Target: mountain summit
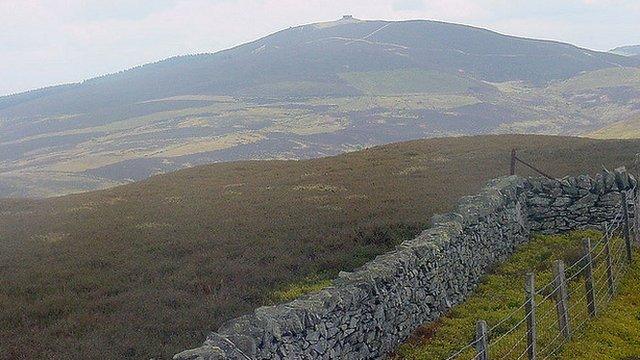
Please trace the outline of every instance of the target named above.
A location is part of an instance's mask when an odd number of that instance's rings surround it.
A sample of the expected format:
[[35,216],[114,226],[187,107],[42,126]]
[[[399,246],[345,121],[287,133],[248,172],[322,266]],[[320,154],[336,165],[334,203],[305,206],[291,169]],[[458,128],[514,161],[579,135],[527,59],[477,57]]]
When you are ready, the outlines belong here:
[[[514,37],[479,28],[435,21],[365,21],[348,15],[339,20],[293,27],[230,49],[211,54],[181,56],[73,84],[42,89],[0,98],[0,196],[48,196],[111,186],[200,163],[242,159],[294,159],[323,156],[384,143],[426,137],[515,131],[574,135],[592,132],[614,120],[605,117],[619,114],[610,109],[623,106],[622,115],[635,111],[636,88],[619,88],[634,79],[640,59],[589,50],[563,43]],[[618,87],[606,93],[583,93],[602,87]],[[607,77],[588,78],[595,71],[608,71]],[[598,115],[596,106],[602,106],[603,116]],[[576,106],[556,106],[568,102]],[[615,104],[600,104],[605,99]],[[605,78],[609,84],[596,83]]]
[[381,71],[415,68],[456,74],[462,72],[477,79],[494,82],[515,81],[526,81],[537,84],[573,76],[581,72],[615,66],[634,66],[640,63],[621,56],[582,49],[568,44],[507,36],[491,31],[462,25],[422,20],[393,22],[387,21],[360,21],[348,15],[337,21],[304,25],[281,31],[250,43],[212,54],[181,56],[68,86],[58,87],[0,98],[1,115],[23,116],[51,114],[70,111],[88,111],[108,106],[116,106],[164,97],[189,94],[248,96],[348,95],[362,93],[339,75],[346,72]]

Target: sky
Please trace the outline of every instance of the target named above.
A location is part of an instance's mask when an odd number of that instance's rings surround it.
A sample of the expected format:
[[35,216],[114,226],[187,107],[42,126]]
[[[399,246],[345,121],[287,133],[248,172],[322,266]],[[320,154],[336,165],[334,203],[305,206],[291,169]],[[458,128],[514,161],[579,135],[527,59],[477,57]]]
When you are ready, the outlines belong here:
[[173,56],[217,51],[249,41],[288,27],[309,23],[335,20],[348,13],[360,19],[402,20],[407,19],[429,19],[473,25],[512,35],[557,40],[596,50],[607,50],[621,45],[640,44],[640,0],[363,0],[81,0],[0,0],[0,96],[57,84],[75,82]]

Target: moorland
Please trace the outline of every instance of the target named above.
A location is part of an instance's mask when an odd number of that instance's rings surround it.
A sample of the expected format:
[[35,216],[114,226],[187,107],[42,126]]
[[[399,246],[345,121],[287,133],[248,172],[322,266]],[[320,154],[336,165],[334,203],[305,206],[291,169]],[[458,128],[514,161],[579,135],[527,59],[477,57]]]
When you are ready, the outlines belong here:
[[[510,149],[517,146],[520,156],[553,176],[600,172],[603,166],[610,168],[625,165],[633,172],[639,171],[640,140],[599,140],[582,138],[527,135],[491,135],[483,136],[427,139],[386,145],[330,157],[306,160],[239,161],[193,167],[110,189],[46,199],[0,199],[0,335],[2,346],[1,358],[79,359],[167,358],[177,352],[198,345],[209,331],[214,330],[224,321],[250,311],[257,306],[285,301],[305,291],[323,286],[340,271],[352,269],[428,227],[431,215],[451,210],[459,197],[477,192],[488,179],[508,174]],[[520,175],[535,175],[523,168],[517,168]]]

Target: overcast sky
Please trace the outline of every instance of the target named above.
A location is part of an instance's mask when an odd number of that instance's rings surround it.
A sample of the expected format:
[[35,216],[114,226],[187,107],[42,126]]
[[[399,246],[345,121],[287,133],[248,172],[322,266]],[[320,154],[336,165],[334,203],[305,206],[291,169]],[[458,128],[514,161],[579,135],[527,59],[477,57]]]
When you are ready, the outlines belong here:
[[640,44],[640,0],[340,0],[42,0],[0,0],[0,95],[61,83],[73,82],[176,55],[216,51],[258,38],[287,27],[313,22],[334,20],[349,13],[360,19],[431,19],[475,25],[508,34],[558,40],[597,50],[606,50],[621,45]]

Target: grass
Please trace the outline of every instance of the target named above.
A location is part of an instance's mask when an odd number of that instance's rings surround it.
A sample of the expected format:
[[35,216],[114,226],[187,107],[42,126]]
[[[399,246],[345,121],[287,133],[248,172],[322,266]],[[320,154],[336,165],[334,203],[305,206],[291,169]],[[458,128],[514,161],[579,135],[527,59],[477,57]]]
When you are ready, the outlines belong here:
[[324,274],[324,276],[318,275],[311,275],[301,281],[287,285],[287,286],[280,290],[275,291],[271,296],[273,303],[282,303],[291,301],[305,294],[321,290],[331,285],[332,278]]
[[446,110],[458,107],[480,103],[480,100],[472,96],[464,94],[451,94],[423,93],[421,94],[383,95],[384,96],[371,95],[347,97],[342,97],[312,98],[307,101],[308,104],[317,105],[328,105],[335,106],[337,111],[342,112],[362,111],[383,108],[391,112],[396,112],[412,110],[429,109]]
[[619,360],[635,360],[640,359],[640,261],[637,260],[640,253],[635,252],[636,260],[622,280],[617,294],[612,303],[601,313],[600,317],[588,324],[583,334],[568,344],[561,354],[560,359],[580,359]]
[[595,138],[636,138],[640,137],[640,114],[635,114],[622,121],[614,123],[608,126],[598,130],[588,135]]
[[[576,231],[564,235],[546,236],[537,236],[529,243],[521,247],[515,255],[486,276],[474,293],[468,300],[452,309],[449,314],[437,322],[419,329],[414,336],[397,350],[396,359],[445,359],[473,341],[475,322],[481,319],[487,320],[489,328],[495,327],[489,338],[489,354],[491,358],[515,359],[526,351],[526,324],[521,322],[526,311],[520,307],[524,302],[524,281],[526,272],[535,272],[537,288],[540,293],[536,298],[537,306],[538,352],[541,357],[548,355],[561,344],[553,300],[547,299],[553,287],[545,287],[553,278],[552,265],[555,260],[563,260],[567,265],[567,277],[569,281],[569,300],[570,320],[574,337],[582,339],[569,344],[564,354],[565,359],[600,359],[605,357],[589,357],[590,352],[579,341],[591,341],[589,348],[606,349],[609,344],[608,335],[601,333],[582,337],[581,333],[588,324],[587,301],[585,297],[583,273],[578,271],[587,263],[580,262],[574,267],[570,266],[582,257],[582,239],[586,237],[597,239],[601,238],[601,233],[590,231]],[[599,309],[607,311],[592,326],[597,326],[598,322],[608,323],[607,317],[614,316],[622,309],[614,303],[607,309],[608,297],[605,278],[606,270],[602,244],[594,249],[594,254],[602,254],[595,258],[594,278]],[[627,310],[624,317],[632,319],[618,325],[618,345],[638,351],[637,329],[632,327],[638,323],[637,309]],[[621,269],[623,240],[615,237],[612,241],[612,253],[615,253],[614,268]],[[630,293],[629,282],[637,280],[638,263],[627,277],[620,290],[622,294],[615,302],[625,298],[624,292]],[[457,359],[473,359],[476,354],[473,348],[463,351]],[[638,294],[634,293],[628,307],[638,303]],[[558,358],[556,353],[549,358]]]
[[550,88],[562,92],[577,92],[587,90],[591,90],[599,88],[625,86],[633,87],[640,90],[640,69],[628,67],[624,68],[616,67],[609,68],[588,72],[570,79],[560,82]]
[[[632,172],[638,170],[633,160],[640,149],[640,140],[606,141],[573,138],[511,135],[432,139],[388,145],[333,157],[303,161],[254,161],[225,163],[196,167],[107,190],[42,200],[0,200],[0,358],[12,359],[147,358],[167,359],[175,353],[200,344],[208,332],[216,329],[226,320],[247,313],[258,306],[286,300],[305,291],[316,289],[339,271],[353,269],[427,227],[431,215],[450,210],[461,196],[477,192],[487,180],[508,173],[510,147],[520,147],[520,156],[556,176],[598,172],[603,164],[610,168],[626,164]],[[532,174],[521,168],[522,175]]]
[[408,69],[406,70],[376,71],[366,72],[351,72],[340,74],[340,77],[346,81],[351,85],[369,95],[390,95],[397,94],[430,93],[448,94],[463,93],[472,87],[487,86],[482,82],[469,78],[436,71],[432,71],[417,69]]

